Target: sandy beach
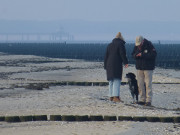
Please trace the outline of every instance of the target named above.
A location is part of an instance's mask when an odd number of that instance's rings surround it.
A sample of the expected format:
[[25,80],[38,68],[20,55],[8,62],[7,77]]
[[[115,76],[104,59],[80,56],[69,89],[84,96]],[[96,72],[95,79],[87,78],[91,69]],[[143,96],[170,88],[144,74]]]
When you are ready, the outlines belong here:
[[[129,85],[121,85],[121,98],[125,103],[113,103],[108,100],[108,86],[73,86],[67,85],[57,86],[55,85],[48,88],[43,88],[43,90],[36,90],[28,89],[25,87],[31,83],[52,83],[64,81],[89,82],[107,82],[106,77],[106,73],[103,67],[103,62],[92,62],[80,60],[63,59],[42,57],[29,55],[11,55],[1,54],[0,57],[0,103],[0,116],[9,116],[40,115],[104,115],[127,116],[180,116],[180,93],[179,89],[180,85],[180,71],[178,70],[157,68],[154,70],[153,83],[153,100],[152,105],[155,107],[144,107],[139,105],[131,104],[132,100],[129,90]],[[123,121],[101,122],[57,122],[49,121],[39,122],[32,121],[34,122],[9,123],[5,122],[0,122],[0,135],[46,135],[51,135],[49,134],[58,135],[60,134],[65,135],[132,135],[176,135],[180,134],[180,124],[176,123],[160,123]],[[129,72],[137,73],[136,72],[134,65],[130,65],[128,69],[124,69],[122,82],[126,82],[125,74]]]

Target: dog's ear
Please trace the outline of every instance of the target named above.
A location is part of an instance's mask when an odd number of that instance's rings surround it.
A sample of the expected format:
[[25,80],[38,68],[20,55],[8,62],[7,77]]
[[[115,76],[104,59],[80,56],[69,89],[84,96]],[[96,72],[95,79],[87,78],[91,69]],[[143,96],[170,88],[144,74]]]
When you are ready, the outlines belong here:
[[134,74],[131,75],[133,76],[131,77],[136,78],[136,75]]
[[127,73],[126,76],[126,78],[129,78],[129,73]]
[[133,73],[129,73],[129,76],[133,77],[131,78],[136,78],[136,75]]

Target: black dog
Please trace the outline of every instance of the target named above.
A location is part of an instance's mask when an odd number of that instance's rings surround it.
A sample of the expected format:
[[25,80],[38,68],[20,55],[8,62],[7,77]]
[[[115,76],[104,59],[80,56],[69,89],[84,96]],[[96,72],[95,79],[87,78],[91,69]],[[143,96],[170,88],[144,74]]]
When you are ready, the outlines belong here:
[[127,80],[128,78],[128,82],[130,90],[133,100],[133,102],[135,102],[134,98],[136,95],[136,102],[138,102],[138,96],[139,94],[137,82],[135,74],[130,72],[131,73],[127,73],[126,76]]

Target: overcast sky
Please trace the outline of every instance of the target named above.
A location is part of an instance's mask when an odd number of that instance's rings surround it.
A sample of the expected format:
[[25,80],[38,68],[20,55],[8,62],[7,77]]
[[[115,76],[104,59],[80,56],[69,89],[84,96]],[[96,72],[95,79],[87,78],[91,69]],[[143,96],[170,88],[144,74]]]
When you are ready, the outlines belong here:
[[[73,23],[76,20],[80,20],[85,21],[92,22],[90,29],[92,30],[94,25],[96,25],[94,28],[98,31],[101,36],[93,35],[88,33],[88,28],[85,33],[80,33],[78,30],[74,31],[72,30],[76,28],[78,29],[77,25],[68,27],[69,26],[61,26],[67,29],[70,33],[74,34],[74,36],[80,40],[82,36],[86,36],[86,39],[94,39],[95,36],[96,39],[111,38],[120,30],[125,33],[125,36],[129,39],[133,39],[137,34],[136,30],[142,28],[138,25],[138,21],[141,22],[141,25],[144,25],[144,29],[138,33],[144,33],[148,36],[153,39],[168,39],[169,37],[173,40],[180,40],[180,33],[176,27],[180,21],[180,0],[0,0],[0,20],[22,20],[45,21],[50,21],[67,20]],[[125,27],[121,25],[122,26],[117,27],[117,32],[115,27],[111,30],[111,27],[109,24],[114,21],[116,22],[131,22],[131,24]],[[96,24],[107,23],[108,21],[108,27],[99,28]],[[167,24],[161,26],[161,24],[159,23],[156,26],[156,22],[164,22]],[[146,24],[142,21],[148,22],[147,29],[146,28]],[[103,29],[108,29],[107,33],[104,32]],[[109,31],[114,31],[116,33],[110,33]],[[136,22],[137,23],[132,25],[132,22]],[[155,32],[148,33],[150,30]],[[96,28],[102,29],[102,32],[99,30]],[[150,25],[149,22],[154,22]],[[167,23],[167,22],[174,22],[172,23]],[[115,25],[113,22],[111,25]],[[5,26],[1,26],[2,29]],[[131,29],[136,27],[137,29]],[[86,27],[83,28],[85,31]],[[86,25],[89,26],[90,23]],[[101,34],[104,33],[104,35]]]
[[180,0],[0,0],[0,19],[6,19],[13,20],[17,19],[26,20],[50,20],[73,19],[77,19],[93,21],[112,21],[116,20],[125,21],[139,21],[137,20],[146,21],[180,21]]

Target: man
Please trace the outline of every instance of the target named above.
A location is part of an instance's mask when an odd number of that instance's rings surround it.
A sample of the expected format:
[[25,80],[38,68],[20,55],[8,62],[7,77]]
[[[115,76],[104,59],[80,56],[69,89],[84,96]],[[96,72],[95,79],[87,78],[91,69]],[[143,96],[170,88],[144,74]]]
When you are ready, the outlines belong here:
[[126,55],[125,43],[124,39],[119,31],[116,36],[113,40],[107,47],[104,62],[104,68],[106,71],[107,75],[107,79],[109,82],[109,93],[110,101],[119,102],[121,102],[120,95],[120,86],[122,77],[123,69],[123,65],[124,63],[126,69],[128,66],[128,61]]
[[136,61],[137,76],[138,84],[140,99],[138,103],[138,104],[142,105],[151,106],[152,100],[152,79],[153,71],[155,68],[155,61],[157,54],[157,53],[154,47],[151,42],[141,36],[138,36],[136,37],[135,46],[133,50],[132,55]]

